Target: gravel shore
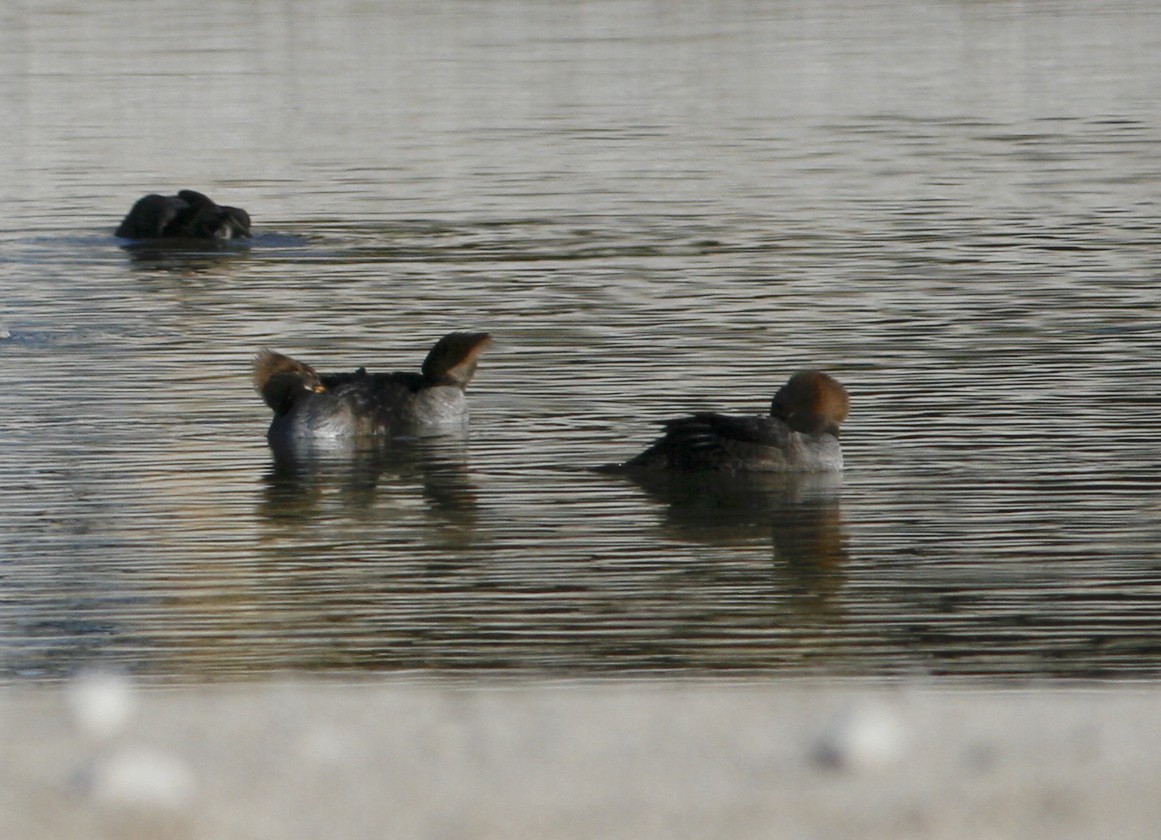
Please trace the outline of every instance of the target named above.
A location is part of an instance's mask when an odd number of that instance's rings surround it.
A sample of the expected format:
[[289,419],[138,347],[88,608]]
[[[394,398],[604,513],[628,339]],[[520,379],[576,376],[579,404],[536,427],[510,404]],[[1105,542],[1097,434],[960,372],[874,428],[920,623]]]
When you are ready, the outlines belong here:
[[0,823],[11,838],[203,838],[213,840],[277,838],[536,838],[634,838],[1027,838],[1157,837],[1161,819],[1161,690],[1131,687],[991,690],[912,685],[867,688],[864,684],[623,682],[498,685],[296,682],[187,688],[140,688],[115,677],[91,676],[62,687],[0,688]]

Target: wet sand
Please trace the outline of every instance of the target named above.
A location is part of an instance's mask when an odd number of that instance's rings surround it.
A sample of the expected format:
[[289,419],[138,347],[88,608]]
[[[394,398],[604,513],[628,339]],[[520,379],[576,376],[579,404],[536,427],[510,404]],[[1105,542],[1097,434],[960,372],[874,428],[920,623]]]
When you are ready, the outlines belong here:
[[461,838],[861,838],[1155,838],[1161,817],[1161,690],[1133,687],[990,690],[918,685],[884,686],[779,682],[738,684],[633,682],[523,684],[512,686],[300,682],[187,688],[137,688],[120,679],[92,678],[61,687],[10,687],[0,690],[0,823],[11,838]]

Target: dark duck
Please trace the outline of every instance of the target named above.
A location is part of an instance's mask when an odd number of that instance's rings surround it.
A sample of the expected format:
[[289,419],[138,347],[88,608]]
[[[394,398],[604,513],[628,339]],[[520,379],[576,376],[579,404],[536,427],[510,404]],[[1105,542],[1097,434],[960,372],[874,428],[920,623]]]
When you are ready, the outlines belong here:
[[251,220],[247,212],[240,208],[218,205],[204,194],[191,190],[183,190],[172,196],[149,194],[136,201],[115,232],[118,237],[139,240],[173,239],[200,240],[221,240],[250,237]]

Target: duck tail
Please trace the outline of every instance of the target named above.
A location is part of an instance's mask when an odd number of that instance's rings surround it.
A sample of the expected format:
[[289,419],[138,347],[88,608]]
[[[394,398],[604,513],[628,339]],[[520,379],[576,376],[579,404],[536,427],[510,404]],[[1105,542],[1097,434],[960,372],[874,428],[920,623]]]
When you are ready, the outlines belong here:
[[253,360],[253,386],[258,393],[262,393],[270,378],[280,371],[288,369],[287,361],[293,361],[281,354],[266,348],[262,348],[255,356]]
[[267,405],[278,414],[288,410],[299,390],[321,391],[322,387],[317,373],[308,365],[283,354],[264,348],[257,353],[253,361],[253,382],[255,389],[263,398]]
[[452,332],[440,339],[428,354],[422,366],[423,378],[430,384],[453,384],[465,389],[473,377],[480,356],[492,341],[489,333]]

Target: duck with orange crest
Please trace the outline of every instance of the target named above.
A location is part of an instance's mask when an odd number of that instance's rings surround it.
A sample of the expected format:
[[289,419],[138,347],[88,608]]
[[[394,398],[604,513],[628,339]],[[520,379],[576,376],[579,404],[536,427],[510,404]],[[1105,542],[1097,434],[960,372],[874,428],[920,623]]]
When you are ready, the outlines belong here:
[[831,376],[816,369],[796,372],[775,395],[768,415],[734,416],[711,412],[703,412],[665,421],[663,435],[636,457],[606,470],[633,473],[656,473],[664,471],[711,471],[725,473],[771,472],[777,473],[837,472],[844,467],[838,431],[849,411],[849,399],[845,388]]
[[447,434],[463,427],[469,417],[465,391],[475,372],[479,358],[492,339],[488,333],[452,332],[441,338],[429,352],[419,372],[370,373],[362,367],[351,373],[319,374],[309,365],[266,348],[254,360],[254,385],[275,415],[267,433],[272,445],[300,440],[383,440],[393,437]]

